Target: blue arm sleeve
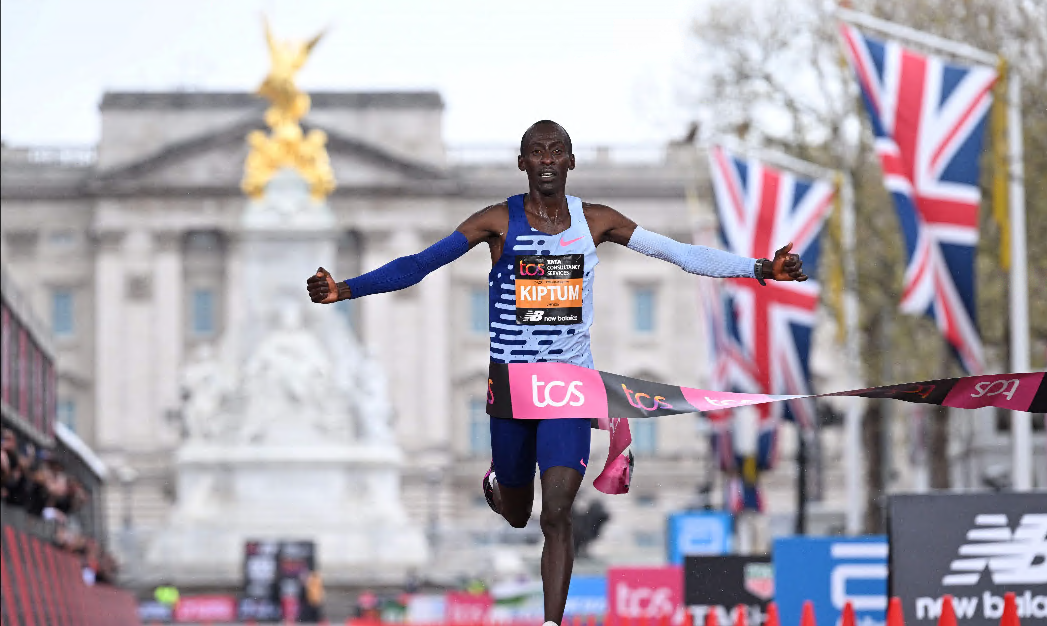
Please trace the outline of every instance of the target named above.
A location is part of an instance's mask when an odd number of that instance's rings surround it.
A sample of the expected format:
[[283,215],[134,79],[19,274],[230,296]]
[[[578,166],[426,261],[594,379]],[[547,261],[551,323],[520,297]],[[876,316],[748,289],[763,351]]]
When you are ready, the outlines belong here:
[[672,263],[691,273],[705,276],[722,278],[731,277],[746,277],[755,278],[755,259],[704,246],[685,244],[659,234],[651,232],[637,226],[628,244],[628,248],[652,257]]
[[468,240],[460,231],[455,232],[419,253],[399,258],[375,270],[345,281],[350,288],[351,298],[355,299],[369,295],[403,289],[415,285],[431,272],[459,258],[469,250]]

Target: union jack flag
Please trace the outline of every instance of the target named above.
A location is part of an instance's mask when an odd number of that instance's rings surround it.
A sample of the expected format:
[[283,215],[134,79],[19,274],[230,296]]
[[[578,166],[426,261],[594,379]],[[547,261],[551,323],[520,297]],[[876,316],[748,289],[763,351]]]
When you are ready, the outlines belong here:
[[885,186],[893,197],[905,240],[907,259],[901,308],[905,313],[931,316],[970,374],[983,373],[983,352],[976,321],[974,275],[974,257],[978,239],[979,167],[986,118],[992,102],[991,90],[998,76],[994,68],[950,65],[935,57],[920,55],[892,41],[883,42],[869,38],[853,27],[843,23],[841,33],[846,55],[857,77],[875,137],[875,145],[884,172]]
[[[797,395],[811,394],[809,355],[820,290],[817,280],[821,228],[833,205],[834,187],[828,182],[801,178],[754,160],[743,160],[716,146],[710,152],[711,176],[714,188],[721,246],[734,253],[755,258],[773,258],[776,249],[792,241],[792,252],[801,255],[807,282],[767,282],[766,287],[751,279],[703,280],[701,285],[710,331],[714,388],[744,392]],[[813,402],[807,399],[735,409],[758,412],[756,442],[736,430],[725,414],[714,415],[713,444],[722,470],[738,474],[728,484],[728,503],[733,511],[745,508],[762,509],[762,501],[752,472],[770,469],[775,465],[777,424],[782,417],[796,421],[803,427],[811,426],[816,415]]]

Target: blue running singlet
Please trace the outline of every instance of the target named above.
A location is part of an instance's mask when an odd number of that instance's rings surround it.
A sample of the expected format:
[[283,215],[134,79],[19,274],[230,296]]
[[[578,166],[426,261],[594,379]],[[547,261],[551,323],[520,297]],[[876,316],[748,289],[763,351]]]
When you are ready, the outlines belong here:
[[579,197],[566,196],[572,223],[568,229],[556,235],[545,234],[529,226],[524,208],[524,194],[508,198],[509,225],[502,254],[489,273],[489,324],[491,361],[499,363],[543,362],[564,362],[591,368],[593,363],[590,347],[590,330],[593,320],[592,286],[595,267],[599,261]]

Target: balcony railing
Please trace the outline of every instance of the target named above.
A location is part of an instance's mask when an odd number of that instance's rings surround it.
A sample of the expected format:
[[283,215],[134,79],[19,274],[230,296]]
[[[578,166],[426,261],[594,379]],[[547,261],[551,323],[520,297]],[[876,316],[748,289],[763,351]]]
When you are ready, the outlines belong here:
[[[665,144],[620,144],[616,145],[577,145],[573,148],[577,164],[628,165],[658,166],[665,162],[667,150]],[[453,166],[509,166],[515,164],[520,149],[517,145],[501,144],[461,144],[449,146],[447,152],[449,164]]]
[[92,146],[35,146],[12,148],[4,147],[2,151],[2,165],[41,165],[76,168],[81,168],[93,166],[97,158],[97,149]]

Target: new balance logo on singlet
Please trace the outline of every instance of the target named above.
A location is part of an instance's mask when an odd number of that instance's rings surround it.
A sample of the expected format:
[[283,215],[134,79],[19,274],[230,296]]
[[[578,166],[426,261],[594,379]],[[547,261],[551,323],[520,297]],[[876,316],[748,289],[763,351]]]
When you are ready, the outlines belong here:
[[529,322],[536,322],[541,321],[544,316],[545,311],[541,310],[533,310],[525,313],[523,317],[524,321]]

